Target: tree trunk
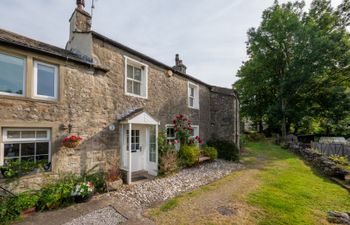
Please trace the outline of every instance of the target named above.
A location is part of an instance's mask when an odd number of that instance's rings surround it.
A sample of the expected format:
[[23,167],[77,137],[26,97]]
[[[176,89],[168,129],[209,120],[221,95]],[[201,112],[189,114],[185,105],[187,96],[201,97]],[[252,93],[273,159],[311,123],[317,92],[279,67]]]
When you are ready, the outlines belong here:
[[287,133],[286,122],[286,112],[285,114],[286,110],[286,101],[283,97],[281,101],[282,115],[282,122],[281,126],[282,138],[283,141],[286,140]]
[[261,119],[260,119],[258,123],[258,131],[259,133],[263,133],[263,123]]

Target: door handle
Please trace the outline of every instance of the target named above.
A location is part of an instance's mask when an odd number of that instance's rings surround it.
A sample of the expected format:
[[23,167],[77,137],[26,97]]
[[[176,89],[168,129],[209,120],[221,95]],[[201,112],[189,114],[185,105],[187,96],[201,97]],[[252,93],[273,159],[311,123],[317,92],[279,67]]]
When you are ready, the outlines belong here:
[[141,153],[142,151],[142,147],[141,145],[139,149],[140,151]]

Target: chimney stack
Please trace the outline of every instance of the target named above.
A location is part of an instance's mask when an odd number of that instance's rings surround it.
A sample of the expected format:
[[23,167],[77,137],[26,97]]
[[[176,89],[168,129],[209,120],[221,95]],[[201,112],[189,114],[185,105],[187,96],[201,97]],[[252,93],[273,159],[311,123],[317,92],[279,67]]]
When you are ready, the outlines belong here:
[[175,59],[175,67],[174,65],[173,69],[184,74],[186,74],[186,69],[188,68],[184,65],[182,60],[180,60],[179,54],[176,54]]
[[85,0],[78,0],[76,1],[77,5],[77,8],[81,10],[84,10],[85,6]]

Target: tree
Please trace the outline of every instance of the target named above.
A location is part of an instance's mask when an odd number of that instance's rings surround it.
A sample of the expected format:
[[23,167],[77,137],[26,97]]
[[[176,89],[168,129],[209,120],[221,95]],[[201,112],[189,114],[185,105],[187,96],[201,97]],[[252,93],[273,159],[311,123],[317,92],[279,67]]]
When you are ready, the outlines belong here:
[[[261,24],[258,28],[252,28],[248,32],[247,52],[249,56],[249,60],[243,64],[237,74],[240,79],[234,85],[241,96],[242,109],[243,115],[248,117],[255,121],[264,119],[271,127],[280,126],[283,138],[289,132],[291,125],[295,130],[302,125],[303,118],[331,116],[337,114],[337,121],[344,119],[345,115],[334,113],[337,107],[331,108],[324,104],[318,104],[320,112],[328,112],[317,115],[313,107],[320,99],[320,93],[326,93],[333,96],[332,101],[332,106],[344,104],[344,96],[348,95],[344,86],[348,82],[350,40],[346,27],[349,22],[349,15],[350,3],[346,0],[335,11],[331,6],[330,1],[324,0],[314,0],[308,13],[304,11],[304,2],[280,4],[276,1],[273,6],[264,11]],[[330,88],[334,86],[339,89]]]

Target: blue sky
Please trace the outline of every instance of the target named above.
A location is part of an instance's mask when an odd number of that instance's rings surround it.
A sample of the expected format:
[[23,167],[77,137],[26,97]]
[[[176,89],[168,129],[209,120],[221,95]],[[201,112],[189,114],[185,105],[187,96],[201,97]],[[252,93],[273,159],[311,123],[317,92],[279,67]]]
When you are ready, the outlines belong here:
[[[228,87],[236,80],[235,75],[242,63],[246,58],[246,33],[249,28],[259,26],[263,10],[272,5],[273,0],[151,0],[97,0],[93,18],[93,30],[135,49],[171,66],[174,64],[175,53],[179,53],[188,68],[188,73],[210,84]],[[69,27],[68,20],[75,7],[75,0],[1,0],[0,15],[0,28],[15,32],[38,40],[64,48],[68,38]],[[91,0],[86,0],[86,10],[90,12]],[[335,5],[339,4],[342,0],[335,0],[331,2]],[[312,1],[306,0],[307,5]]]

